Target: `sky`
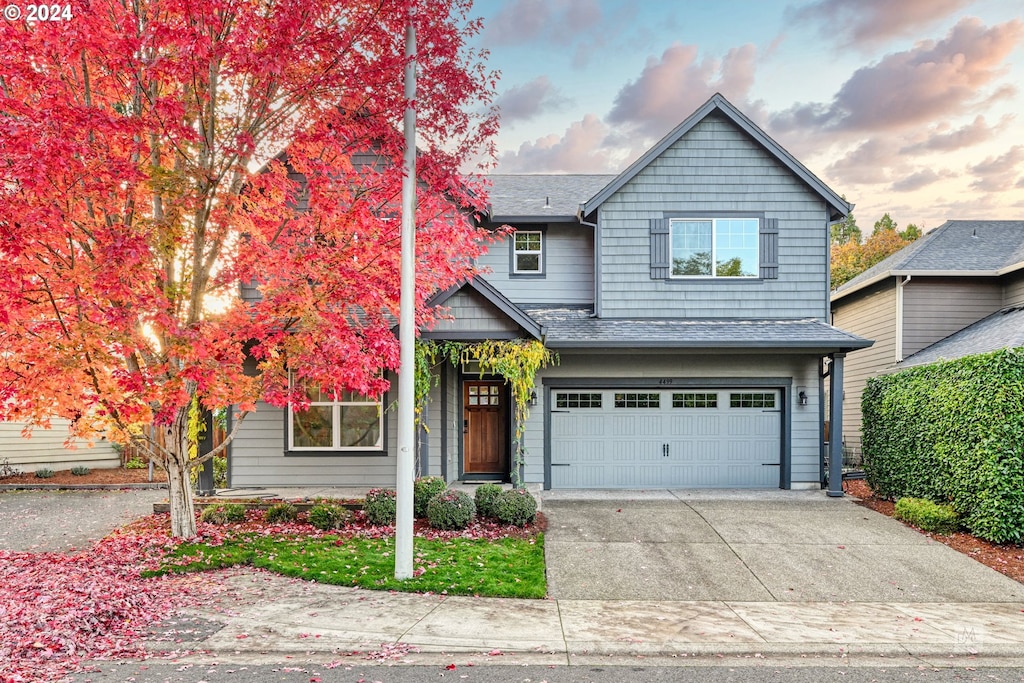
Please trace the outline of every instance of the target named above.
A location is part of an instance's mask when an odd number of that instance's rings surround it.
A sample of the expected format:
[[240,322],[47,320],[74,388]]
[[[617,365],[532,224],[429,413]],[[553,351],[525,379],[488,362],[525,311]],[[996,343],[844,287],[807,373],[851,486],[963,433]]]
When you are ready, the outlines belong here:
[[911,222],[927,231],[950,219],[1024,219],[1024,2],[1016,0],[477,0],[471,13],[485,20],[476,46],[489,49],[488,66],[501,73],[497,96],[502,122],[498,140],[497,173],[617,173],[719,91],[824,182],[856,205],[854,214],[865,235],[886,211],[901,229]]

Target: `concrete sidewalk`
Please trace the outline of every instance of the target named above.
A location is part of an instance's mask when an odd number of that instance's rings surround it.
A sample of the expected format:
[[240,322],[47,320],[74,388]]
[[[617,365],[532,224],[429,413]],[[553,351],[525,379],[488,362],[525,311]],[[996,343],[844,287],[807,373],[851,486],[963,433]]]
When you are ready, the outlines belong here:
[[255,570],[235,570],[223,579],[229,588],[212,605],[191,609],[163,627],[147,645],[154,651],[194,651],[202,653],[177,656],[174,661],[267,663],[288,661],[329,662],[347,658],[422,664],[511,664],[580,665],[620,663],[642,659],[649,665],[731,662],[805,664],[832,662],[846,666],[948,666],[976,660],[975,666],[1023,666],[1024,658],[1024,603],[890,603],[568,600],[515,600],[377,592],[307,583]]

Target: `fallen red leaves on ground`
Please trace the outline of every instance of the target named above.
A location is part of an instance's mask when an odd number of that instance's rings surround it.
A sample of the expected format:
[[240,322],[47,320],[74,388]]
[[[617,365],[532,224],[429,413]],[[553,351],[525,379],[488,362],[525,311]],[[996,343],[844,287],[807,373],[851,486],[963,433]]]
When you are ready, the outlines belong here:
[[[954,549],[1019,582],[1024,583],[1024,548],[1013,545],[998,545],[975,537],[967,533],[959,532],[948,535],[937,534],[921,531],[925,535]],[[882,498],[876,497],[868,484],[862,480],[849,480],[844,483],[844,490],[849,494],[859,499],[859,504],[889,516],[893,516],[895,506],[893,502]]]
[[[142,579],[141,572],[156,567],[178,541],[170,538],[168,514],[156,514],[142,518],[98,542],[90,550],[65,553],[0,552],[0,680],[4,683],[55,681],[80,667],[82,661],[148,657],[141,644],[150,627],[186,605],[194,606],[217,589],[216,575],[205,574],[201,580],[194,575]],[[210,546],[220,545],[227,537],[240,533],[312,538],[328,536],[381,538],[394,535],[394,528],[368,525],[361,510],[343,531],[319,531],[301,520],[284,524],[266,524],[261,511],[251,509],[242,523],[221,526],[198,522],[199,538]],[[415,535],[428,539],[528,537],[545,527],[543,516],[524,530],[483,520],[462,531],[441,531],[430,528],[423,520],[416,520]]]

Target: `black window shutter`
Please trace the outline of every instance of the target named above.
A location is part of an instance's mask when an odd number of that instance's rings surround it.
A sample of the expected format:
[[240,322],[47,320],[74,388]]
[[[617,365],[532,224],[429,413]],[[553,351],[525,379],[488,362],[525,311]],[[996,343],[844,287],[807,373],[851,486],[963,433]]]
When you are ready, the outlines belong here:
[[766,218],[761,221],[760,232],[760,271],[759,275],[761,279],[778,279],[778,241],[779,231],[777,218]]
[[670,265],[671,261],[669,231],[669,218],[655,218],[650,220],[650,279],[668,279],[670,275]]

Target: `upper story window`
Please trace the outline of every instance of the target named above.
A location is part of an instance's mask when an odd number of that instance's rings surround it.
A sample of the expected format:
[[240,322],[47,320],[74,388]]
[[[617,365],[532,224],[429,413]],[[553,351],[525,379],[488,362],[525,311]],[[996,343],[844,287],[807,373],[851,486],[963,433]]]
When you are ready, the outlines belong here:
[[543,231],[516,231],[513,236],[513,273],[538,275],[543,274]]
[[349,391],[333,394],[318,388],[307,388],[306,393],[310,401],[309,409],[301,411],[289,405],[289,449],[295,451],[383,451],[383,410],[381,400],[376,397],[366,397]]
[[670,220],[671,277],[759,277],[759,218],[685,218]]

